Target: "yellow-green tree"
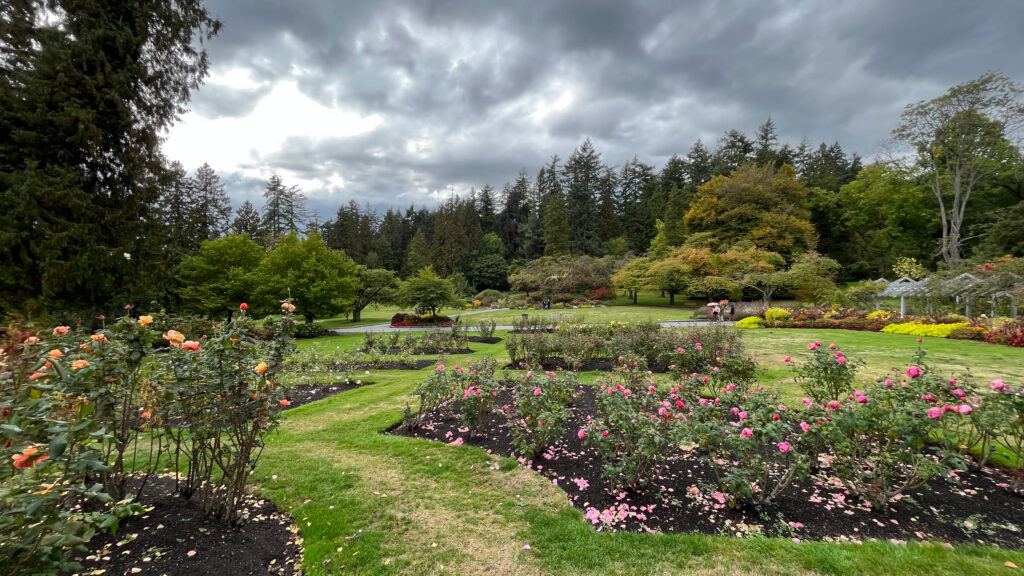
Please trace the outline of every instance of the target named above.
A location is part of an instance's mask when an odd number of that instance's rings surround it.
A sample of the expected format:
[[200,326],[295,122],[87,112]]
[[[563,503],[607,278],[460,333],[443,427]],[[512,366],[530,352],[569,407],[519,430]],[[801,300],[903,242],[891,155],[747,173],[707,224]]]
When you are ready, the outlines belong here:
[[781,167],[745,165],[726,176],[715,176],[707,183],[701,186],[685,217],[686,229],[693,233],[712,232],[722,245],[728,246],[743,241],[750,241],[759,248],[777,253],[790,261],[797,255],[816,247],[817,236],[811,223],[807,187],[798,180],[794,169],[787,165]]

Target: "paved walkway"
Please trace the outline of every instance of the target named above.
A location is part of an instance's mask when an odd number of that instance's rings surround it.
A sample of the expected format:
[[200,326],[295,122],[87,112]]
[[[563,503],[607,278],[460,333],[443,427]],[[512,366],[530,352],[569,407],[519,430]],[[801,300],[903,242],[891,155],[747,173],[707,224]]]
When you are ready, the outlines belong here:
[[[334,328],[327,331],[330,335],[359,334],[370,332],[376,333],[393,332],[427,332],[439,329],[438,327],[392,327],[387,323],[383,323],[347,328]],[[726,326],[731,326],[734,322],[727,321],[715,322],[704,320],[684,320],[680,321],[663,321],[658,323],[664,328],[704,327],[717,325]],[[459,316],[463,316],[507,309],[494,309],[492,310],[466,312]],[[496,325],[495,330],[513,330],[515,326],[507,325]],[[473,330],[473,325],[467,325],[468,329]],[[591,324],[605,324],[603,323],[584,323],[584,325]]]

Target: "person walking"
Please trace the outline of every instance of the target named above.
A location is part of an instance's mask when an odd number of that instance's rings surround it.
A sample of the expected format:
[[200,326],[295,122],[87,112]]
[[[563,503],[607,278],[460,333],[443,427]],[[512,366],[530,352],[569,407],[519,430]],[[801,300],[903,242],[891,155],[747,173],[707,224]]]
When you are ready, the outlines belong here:
[[735,311],[735,307],[734,303],[730,302],[728,310],[729,318],[730,321],[734,321]]

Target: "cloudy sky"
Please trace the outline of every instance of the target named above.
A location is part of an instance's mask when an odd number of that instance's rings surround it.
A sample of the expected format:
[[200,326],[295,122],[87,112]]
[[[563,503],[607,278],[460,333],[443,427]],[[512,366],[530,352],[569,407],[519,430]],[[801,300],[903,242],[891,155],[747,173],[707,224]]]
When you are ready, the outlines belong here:
[[619,165],[634,156],[660,167],[672,153],[685,154],[698,137],[712,145],[724,131],[735,127],[750,134],[770,115],[784,141],[836,141],[868,158],[877,152],[907,103],[933,97],[988,70],[998,70],[1024,84],[1020,23],[1024,21],[1024,2],[1017,0],[901,0],[703,2],[598,0],[461,1],[207,0],[208,7],[225,24],[222,33],[209,44],[211,75],[192,99],[190,110],[168,134],[165,152],[191,169],[207,161],[220,174],[236,204],[249,197],[260,208],[263,183],[273,172],[301,187],[323,220],[351,199],[380,206],[421,205],[489,183],[498,189],[525,167],[531,175],[555,152],[564,159],[588,136],[609,165]]

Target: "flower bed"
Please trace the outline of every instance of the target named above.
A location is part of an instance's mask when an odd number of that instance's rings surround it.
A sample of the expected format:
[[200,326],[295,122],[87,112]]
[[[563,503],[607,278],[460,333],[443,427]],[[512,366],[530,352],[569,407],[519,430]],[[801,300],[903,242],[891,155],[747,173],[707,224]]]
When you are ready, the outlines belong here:
[[614,375],[600,376],[593,386],[578,386],[570,372],[527,371],[520,381],[501,383],[494,380],[493,366],[440,367],[415,391],[420,399],[420,413],[405,418],[404,433],[459,444],[471,442],[503,455],[512,455],[563,487],[591,524],[610,530],[679,530],[842,540],[873,538],[983,542],[1024,549],[1024,486],[1020,475],[1009,476],[986,466],[997,451],[1011,462],[1024,463],[1024,391],[995,379],[985,391],[973,385],[968,377],[946,378],[929,371],[921,349],[905,372],[855,388],[854,360],[849,360],[838,346],[809,343],[808,360],[795,368],[807,396],[796,406],[783,405],[766,389],[733,383],[715,365],[702,374],[682,375],[662,385],[653,378],[642,356],[620,356]]
[[[646,532],[692,532],[743,536],[764,535],[802,540],[857,541],[872,539],[905,541],[938,540],[954,543],[978,543],[978,539],[1007,548],[1024,548],[1020,527],[1024,501],[1001,486],[1006,480],[990,473],[957,473],[950,480],[910,491],[881,513],[870,510],[826,471],[794,483],[767,508],[730,508],[726,494],[717,489],[715,473],[703,460],[697,449],[680,451],[665,460],[657,481],[641,486],[618,486],[604,478],[600,450],[577,435],[596,414],[598,389],[592,386],[581,386],[562,433],[536,459],[519,461],[557,484],[589,523],[599,530]],[[399,433],[452,444],[471,444],[498,455],[515,457],[511,418],[500,410],[490,414],[480,427],[480,434],[471,434],[454,409],[443,407],[426,411],[419,426]],[[505,389],[495,398],[498,405],[513,403],[512,391]]]
[[606,325],[559,324],[551,333],[508,334],[505,343],[512,367],[525,363],[540,365],[542,369],[567,368],[575,370],[590,369],[610,369],[620,355],[639,355],[649,359],[651,370],[657,372],[674,372],[681,376],[709,370],[715,365],[722,374],[716,374],[719,379],[726,377],[748,380],[753,378],[754,368],[752,362],[745,355],[739,334],[724,327],[712,327],[683,330],[663,329],[656,323],[622,323],[612,322]]
[[390,324],[393,327],[443,326],[450,326],[456,323],[452,318],[441,314],[433,315],[419,315],[411,313],[397,313],[392,318]]

